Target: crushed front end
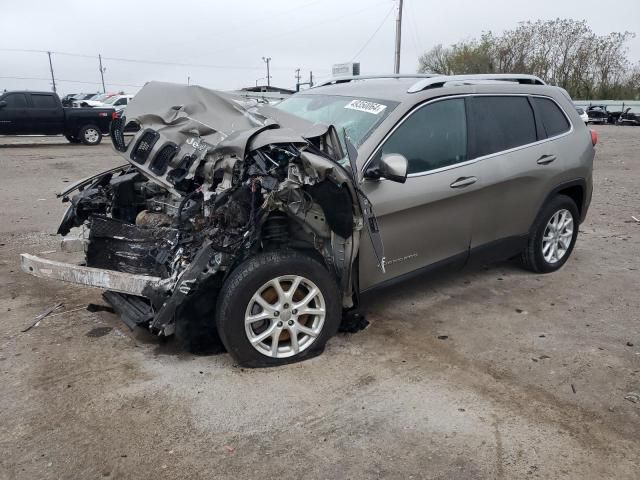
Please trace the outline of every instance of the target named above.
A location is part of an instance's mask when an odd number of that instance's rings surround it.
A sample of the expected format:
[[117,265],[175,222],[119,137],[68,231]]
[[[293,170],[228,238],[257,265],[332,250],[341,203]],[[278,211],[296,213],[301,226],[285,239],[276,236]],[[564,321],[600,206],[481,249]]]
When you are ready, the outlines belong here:
[[[357,288],[353,267],[359,247],[363,207],[353,183],[353,170],[339,162],[346,156],[334,128],[309,124],[268,107],[258,107],[238,98],[203,88],[152,82],[143,88],[127,108],[126,114],[112,123],[111,135],[115,150],[127,160],[126,164],[88,179],[60,194],[70,204],[57,233],[63,236],[80,231],[80,238],[73,241],[85,251],[85,265],[64,264],[24,254],[22,260],[23,270],[34,275],[107,289],[106,298],[130,326],[145,326],[158,335],[172,335],[181,309],[204,290],[218,290],[231,270],[257,252],[287,248],[303,250],[321,260],[338,280],[344,309],[352,308]],[[125,134],[133,123],[140,127],[133,138]]]

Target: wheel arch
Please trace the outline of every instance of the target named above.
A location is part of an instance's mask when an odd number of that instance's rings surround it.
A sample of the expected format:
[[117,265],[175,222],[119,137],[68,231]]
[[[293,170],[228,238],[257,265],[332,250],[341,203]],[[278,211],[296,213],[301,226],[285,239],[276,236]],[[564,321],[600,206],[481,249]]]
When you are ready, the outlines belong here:
[[538,207],[536,217],[529,228],[532,228],[544,207],[550,200],[558,195],[565,195],[572,199],[575,203],[579,214],[579,223],[582,223],[586,215],[586,198],[587,184],[585,179],[580,178],[559,184],[549,192],[542,202]]

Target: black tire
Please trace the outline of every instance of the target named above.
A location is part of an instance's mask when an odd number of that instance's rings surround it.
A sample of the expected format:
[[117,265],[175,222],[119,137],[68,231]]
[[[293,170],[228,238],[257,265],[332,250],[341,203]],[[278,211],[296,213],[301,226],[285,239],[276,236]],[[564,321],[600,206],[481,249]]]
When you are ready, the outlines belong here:
[[77,137],[70,135],[65,135],[65,138],[72,144],[79,144],[80,142],[80,141]]
[[[570,197],[563,195],[557,195],[545,204],[537,218],[530,232],[526,249],[522,253],[521,258],[521,262],[524,267],[529,270],[536,273],[549,273],[559,270],[566,262],[570,256],[575,245],[579,228],[579,213],[576,204]],[[573,222],[573,232],[569,245],[564,254],[559,260],[552,263],[546,260],[543,253],[543,237],[548,224],[554,215],[562,210],[566,210],[571,214]]]
[[84,145],[97,145],[101,142],[102,138],[102,134],[98,126],[92,125],[85,125],[79,130],[78,137]]
[[[253,368],[276,366],[300,361],[314,357],[322,352],[327,341],[337,332],[341,319],[341,299],[335,279],[320,262],[299,252],[290,250],[277,251],[261,253],[247,260],[236,268],[228,277],[219,294],[216,315],[217,330],[223,344],[231,355],[240,365]],[[251,343],[245,330],[245,314],[252,298],[266,283],[275,278],[288,275],[294,275],[303,277],[316,285],[324,298],[325,316],[321,329],[307,347],[296,354],[286,358],[271,357],[257,350]],[[271,327],[277,322],[275,318],[264,322],[270,322]],[[284,311],[281,318],[287,323]]]

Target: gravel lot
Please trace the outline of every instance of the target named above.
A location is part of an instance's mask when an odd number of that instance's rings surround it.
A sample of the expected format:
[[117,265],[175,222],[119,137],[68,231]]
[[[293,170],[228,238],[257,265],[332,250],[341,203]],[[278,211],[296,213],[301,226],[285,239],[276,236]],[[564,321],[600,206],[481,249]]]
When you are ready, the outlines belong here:
[[[560,272],[543,276],[526,273],[510,263],[419,278],[377,294],[368,304],[370,327],[361,333],[334,337],[321,357],[299,364],[264,371],[238,368],[228,355],[191,356],[143,331],[130,332],[118,318],[106,312],[91,313],[78,307],[101,302],[100,291],[36,279],[20,272],[17,257],[22,251],[37,254],[58,248],[55,230],[64,209],[54,194],[68,183],[120,163],[107,141],[98,147],[73,146],[58,138],[0,138],[0,312],[0,479],[95,478],[284,478],[389,478],[488,479],[529,478],[640,479],[640,405],[624,398],[631,392],[640,391],[640,225],[632,217],[640,218],[640,127],[596,127],[601,137],[596,159],[594,199],[571,260]],[[70,312],[50,317],[26,333],[19,332],[39,313],[60,300]]]

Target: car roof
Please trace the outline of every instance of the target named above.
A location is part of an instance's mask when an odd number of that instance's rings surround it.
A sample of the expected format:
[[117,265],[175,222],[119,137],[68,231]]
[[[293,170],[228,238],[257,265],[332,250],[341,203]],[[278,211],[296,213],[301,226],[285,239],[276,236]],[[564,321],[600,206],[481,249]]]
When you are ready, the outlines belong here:
[[54,92],[48,91],[41,91],[21,90],[11,90],[13,91],[0,92],[0,94],[4,95],[5,94],[15,93],[32,94],[54,94]]

